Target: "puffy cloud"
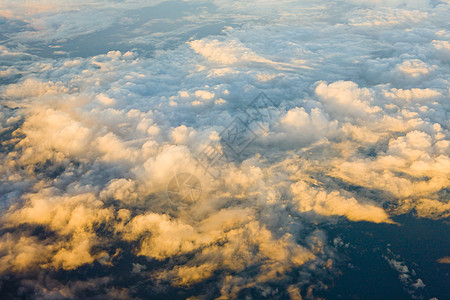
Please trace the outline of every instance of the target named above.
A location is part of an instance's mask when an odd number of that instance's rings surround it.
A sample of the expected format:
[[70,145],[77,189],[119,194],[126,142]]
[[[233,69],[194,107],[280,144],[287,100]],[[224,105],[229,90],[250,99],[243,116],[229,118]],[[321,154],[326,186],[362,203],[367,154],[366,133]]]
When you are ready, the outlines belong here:
[[397,69],[402,73],[408,76],[415,77],[426,75],[435,69],[438,66],[431,66],[424,62],[418,59],[414,59],[412,60],[408,60],[403,62],[397,66]]
[[394,88],[389,91],[386,91],[385,94],[387,97],[395,99],[399,98],[408,101],[418,101],[416,102],[426,101],[432,99],[434,99],[442,95],[440,92],[430,89],[419,89],[415,88],[411,89],[398,89]]
[[406,10],[398,9],[389,8],[385,9],[377,9],[379,10],[368,9],[363,11],[355,18],[349,19],[351,26],[367,26],[374,27],[383,26],[388,27],[402,25],[407,25],[413,23],[417,23],[429,17],[428,13],[423,11],[415,10]]
[[396,255],[388,248],[388,251],[386,256],[383,255],[383,258],[387,261],[391,268],[399,273],[398,277],[400,281],[403,285],[405,290],[410,294],[412,298],[422,298],[422,291],[426,286],[423,281],[423,280],[419,278],[414,278],[418,276],[414,269],[409,269],[405,262],[400,260],[400,256]]
[[[418,131],[413,131],[406,134],[406,136],[390,140],[386,153],[374,159],[357,159],[351,162],[337,162],[336,167],[333,173],[338,176],[356,184],[364,186],[370,186],[389,191],[394,195],[401,198],[414,196],[419,197],[422,195],[433,195],[449,185],[448,172],[449,157],[437,146],[438,142],[433,143],[431,137],[426,133]],[[409,178],[396,175],[398,172],[412,176]],[[443,206],[442,214],[446,215],[445,210]]]
[[295,198],[298,203],[298,207],[299,211],[304,212],[312,211],[320,215],[329,216],[344,216],[353,221],[367,221],[379,223],[384,222],[392,222],[389,218],[388,214],[381,207],[368,203],[360,203],[354,198],[347,198],[342,196],[339,192],[335,191],[328,193],[324,190],[311,188],[303,182],[298,182],[291,187]]
[[450,215],[450,203],[443,201],[434,200],[430,199],[420,199],[416,205],[414,207],[417,213],[420,217],[435,218],[448,218]]
[[33,237],[21,236],[17,236],[10,234],[6,234],[2,236],[0,243],[1,251],[1,258],[2,266],[0,270],[2,274],[9,272],[16,271],[22,272],[38,267],[40,263],[45,263],[47,258],[52,250],[52,245],[47,245],[43,244]]
[[[28,206],[18,210],[9,212],[4,215],[4,222],[8,227],[24,224],[37,226],[41,225],[58,234],[61,240],[55,240],[50,239],[43,243],[27,236],[5,235],[4,249],[16,257],[12,262],[6,255],[4,259],[8,259],[3,272],[17,268],[24,271],[30,269],[56,267],[54,268],[73,269],[87,263],[91,263],[95,260],[105,256],[105,251],[92,256],[91,248],[100,242],[95,238],[94,229],[96,223],[107,222],[113,215],[111,210],[102,207],[101,202],[95,201],[91,194],[81,194],[73,197],[55,196],[52,190],[44,189],[37,194],[29,195]],[[14,238],[19,239],[14,247],[8,245]],[[28,243],[27,247],[17,247],[22,243]]]
[[438,261],[438,262],[448,264],[450,263],[450,257],[442,257],[444,258],[440,258]]
[[350,0],[346,0],[349,2],[357,4],[362,4],[372,6],[379,6],[394,7],[405,6],[409,8],[425,8],[429,6],[431,1],[427,0],[414,0],[410,1],[404,0],[364,0],[360,1]]
[[202,40],[196,40],[189,43],[192,49],[203,56],[207,59],[215,63],[222,65],[252,65],[256,67],[259,65],[262,66],[284,69],[293,65],[273,61],[257,54],[237,40],[233,40],[225,42],[217,40],[208,41],[204,39]]
[[381,111],[381,107],[370,105],[373,99],[369,90],[365,88],[361,89],[353,82],[346,82],[340,81],[329,84],[322,82],[319,83],[316,89],[316,93],[320,98],[326,107],[337,116],[340,114],[346,117],[354,116],[358,118],[363,118],[371,114]]
[[450,59],[450,44],[448,41],[442,40],[433,40],[432,43],[438,54],[440,58],[444,61],[449,61]]
[[37,80],[31,78],[17,84],[8,85],[4,91],[3,90],[2,96],[8,99],[21,99],[35,97],[39,97],[45,95],[52,95],[65,94],[69,92],[69,89],[60,82],[41,82]]

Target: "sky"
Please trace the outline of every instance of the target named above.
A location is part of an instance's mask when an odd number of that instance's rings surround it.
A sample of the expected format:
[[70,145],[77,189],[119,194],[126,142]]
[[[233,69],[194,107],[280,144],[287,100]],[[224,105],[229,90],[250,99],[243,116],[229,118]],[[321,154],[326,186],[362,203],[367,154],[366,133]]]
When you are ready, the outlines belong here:
[[20,299],[448,299],[450,292],[450,66],[450,2],[446,0],[347,0],[329,1],[261,0],[165,1],[5,0],[0,3],[0,298]]

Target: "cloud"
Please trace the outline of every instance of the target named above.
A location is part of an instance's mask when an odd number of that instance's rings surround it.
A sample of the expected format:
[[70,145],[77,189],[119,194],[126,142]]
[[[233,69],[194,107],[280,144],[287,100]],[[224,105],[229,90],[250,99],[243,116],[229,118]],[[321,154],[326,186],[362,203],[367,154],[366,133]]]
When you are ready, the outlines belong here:
[[[382,257],[389,263],[390,267],[399,273],[398,277],[404,288],[412,298],[423,298],[422,292],[426,287],[422,279],[417,278],[417,274],[415,270],[409,268],[404,261],[400,260],[400,256],[396,255],[388,248],[387,255]],[[390,255],[393,258],[389,258]]]
[[397,67],[398,71],[399,71],[407,76],[416,77],[418,77],[426,75],[435,69],[436,66],[431,66],[418,59],[414,59],[412,60],[408,60],[403,62],[399,65]]
[[390,7],[391,8],[379,9],[375,10],[371,9],[364,10],[355,18],[349,19],[351,26],[365,26],[372,27],[385,26],[389,27],[399,25],[405,25],[413,23],[417,23],[424,19],[428,18],[429,16],[427,12],[416,10],[409,10],[397,9]]
[[380,207],[370,204],[359,203],[355,198],[345,198],[336,191],[329,193],[320,189],[313,189],[303,182],[299,182],[294,185],[291,188],[296,200],[298,201],[298,209],[302,212],[314,211],[318,214],[326,216],[345,216],[352,221],[368,221],[378,223],[386,222],[391,223],[392,222],[386,212]]
[[365,117],[368,115],[376,113],[381,111],[381,108],[376,106],[371,105],[372,99],[373,99],[368,89],[361,89],[353,82],[345,82],[339,81],[328,85],[324,82],[319,83],[315,92],[327,109],[337,115],[341,114],[345,117],[351,117],[352,115],[356,117]]
[[356,4],[360,4],[372,6],[376,6],[397,7],[418,8],[426,8],[430,5],[430,1],[428,0],[414,0],[410,1],[404,0],[364,0],[360,1],[348,0],[348,2]]
[[251,65],[256,66],[260,65],[261,67],[265,65],[279,69],[283,69],[292,65],[284,63],[278,63],[263,57],[257,54],[237,40],[233,40],[225,42],[217,40],[209,41],[204,39],[202,40],[196,40],[188,43],[193,50],[213,62],[222,65]]
[[439,263],[448,264],[450,263],[450,257],[442,257],[444,258],[440,258],[438,261]]

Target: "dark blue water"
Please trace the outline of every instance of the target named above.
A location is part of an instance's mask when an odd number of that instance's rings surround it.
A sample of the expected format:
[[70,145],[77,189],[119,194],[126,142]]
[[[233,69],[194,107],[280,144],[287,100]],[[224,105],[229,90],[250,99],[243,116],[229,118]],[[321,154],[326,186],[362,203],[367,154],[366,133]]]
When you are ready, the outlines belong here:
[[[450,223],[446,220],[437,221],[426,219],[419,219],[411,215],[403,215],[393,219],[401,225],[378,224],[359,222],[336,227],[329,230],[329,235],[331,240],[335,237],[341,237],[344,243],[350,243],[348,248],[342,247],[340,251],[343,255],[343,260],[339,268],[343,274],[336,278],[330,289],[322,294],[326,299],[410,299],[414,297],[428,299],[435,297],[439,299],[450,299],[450,264],[443,264],[436,262],[440,258],[450,255]],[[415,280],[420,278],[426,286],[418,289],[412,294],[408,293],[408,287],[400,282],[398,272],[391,268],[384,257],[394,258],[405,263],[408,267],[411,278]]]

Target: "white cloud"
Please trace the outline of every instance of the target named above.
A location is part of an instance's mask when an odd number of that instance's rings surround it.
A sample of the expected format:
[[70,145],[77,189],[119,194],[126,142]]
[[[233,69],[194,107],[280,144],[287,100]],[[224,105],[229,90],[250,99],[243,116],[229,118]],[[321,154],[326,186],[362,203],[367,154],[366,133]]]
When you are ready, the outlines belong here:
[[384,7],[382,6],[391,7],[401,7],[403,6],[409,8],[426,8],[430,5],[430,1],[428,0],[357,0],[359,1],[353,0],[347,0],[348,2],[356,4],[360,4],[372,6],[379,6]]
[[434,70],[437,66],[431,66],[424,62],[418,59],[415,59],[411,60],[406,60],[396,67],[399,71],[408,76],[415,77],[419,77],[427,74]]
[[442,257],[444,258],[440,258],[438,261],[438,262],[448,264],[450,264],[450,257]]
[[399,273],[398,277],[404,288],[412,298],[423,298],[422,291],[426,286],[421,278],[417,278],[417,274],[415,270],[409,268],[404,261],[401,261],[399,256],[394,254],[388,247],[387,255],[383,255],[383,258],[389,263],[390,267]]
[[298,182],[291,187],[294,194],[295,200],[298,204],[299,211],[304,212],[312,211],[320,215],[329,216],[344,216],[353,221],[368,221],[378,223],[386,222],[391,223],[388,215],[381,207],[368,203],[360,203],[354,198],[347,198],[339,194],[339,192],[335,191],[329,193],[325,190],[312,188],[303,182]]

